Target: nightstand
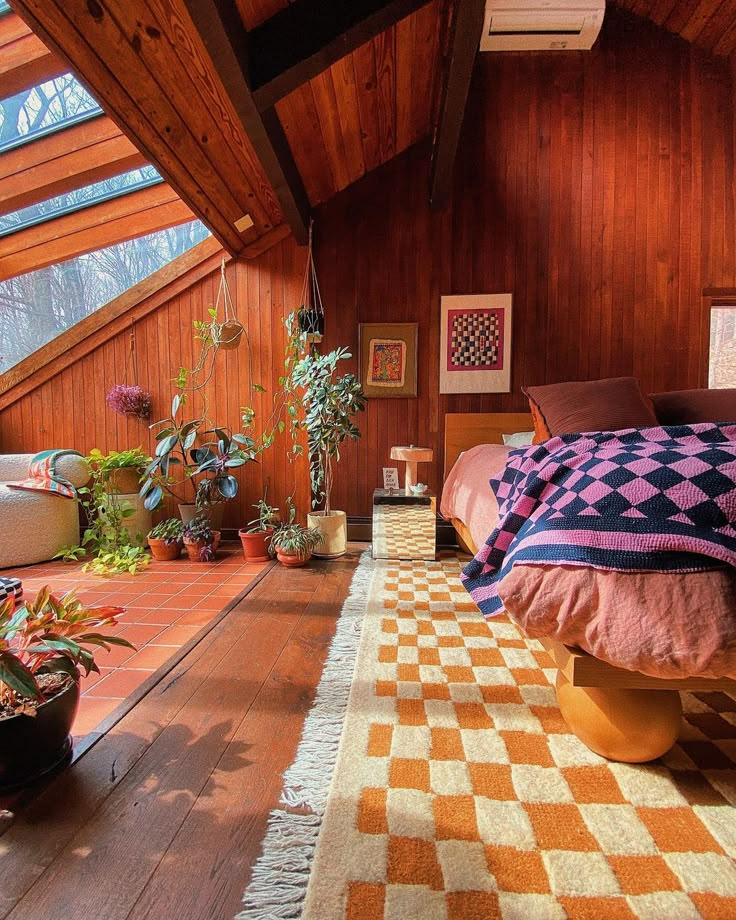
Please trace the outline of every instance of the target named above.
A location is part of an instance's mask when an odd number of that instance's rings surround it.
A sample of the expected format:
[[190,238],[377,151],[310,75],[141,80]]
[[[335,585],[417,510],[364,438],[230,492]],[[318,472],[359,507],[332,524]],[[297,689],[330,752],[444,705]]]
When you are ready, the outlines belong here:
[[374,559],[434,560],[436,552],[436,496],[428,491],[422,495],[406,494],[403,490],[392,491],[377,489],[373,492],[372,555]]

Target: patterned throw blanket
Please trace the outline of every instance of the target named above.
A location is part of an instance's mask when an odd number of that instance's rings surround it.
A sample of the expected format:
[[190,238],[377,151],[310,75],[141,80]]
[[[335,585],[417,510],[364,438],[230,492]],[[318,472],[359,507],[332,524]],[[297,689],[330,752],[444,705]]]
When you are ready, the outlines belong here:
[[29,491],[42,491],[65,498],[76,499],[76,489],[71,483],[57,473],[56,464],[59,458],[67,455],[82,456],[79,452],[71,450],[44,450],[34,456],[29,466],[29,477],[23,480],[4,483],[8,488]]
[[556,437],[541,444],[511,452],[502,478],[489,481],[499,501],[500,524],[464,571],[463,583],[485,616],[501,612],[498,585],[514,564],[561,564],[621,571],[661,571],[694,572],[736,564],[736,425],[697,424]]

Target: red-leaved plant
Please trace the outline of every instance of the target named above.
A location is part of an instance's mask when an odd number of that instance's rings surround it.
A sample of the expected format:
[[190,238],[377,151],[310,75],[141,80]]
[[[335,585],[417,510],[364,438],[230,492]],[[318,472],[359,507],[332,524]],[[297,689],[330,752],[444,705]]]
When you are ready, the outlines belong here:
[[107,394],[106,401],[113,410],[120,415],[145,419],[150,417],[152,410],[152,395],[137,385],[130,385],[119,384],[113,386]]
[[117,625],[117,618],[125,609],[118,607],[90,607],[83,604],[72,591],[59,599],[46,587],[39,591],[34,601],[26,601],[17,606],[11,597],[0,604],[0,717],[14,713],[35,714],[36,707],[80,678],[80,673],[100,672],[90,647],[109,649],[113,645],[135,648],[126,639],[105,634],[105,630]]

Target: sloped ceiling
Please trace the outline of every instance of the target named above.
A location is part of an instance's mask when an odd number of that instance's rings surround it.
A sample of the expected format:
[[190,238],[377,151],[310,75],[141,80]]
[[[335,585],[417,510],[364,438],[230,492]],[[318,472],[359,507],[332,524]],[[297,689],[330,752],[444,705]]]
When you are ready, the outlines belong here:
[[731,56],[736,50],[736,0],[671,0],[616,0],[616,5],[640,16],[651,20],[668,31],[679,36],[707,52],[719,56]]

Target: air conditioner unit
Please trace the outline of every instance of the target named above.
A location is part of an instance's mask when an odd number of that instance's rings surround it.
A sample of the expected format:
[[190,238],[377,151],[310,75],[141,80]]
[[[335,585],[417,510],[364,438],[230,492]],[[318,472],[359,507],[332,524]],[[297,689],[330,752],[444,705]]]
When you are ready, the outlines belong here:
[[486,9],[484,27],[480,45],[480,51],[530,51],[589,50],[593,45],[601,29],[605,10],[605,0],[489,0]]

